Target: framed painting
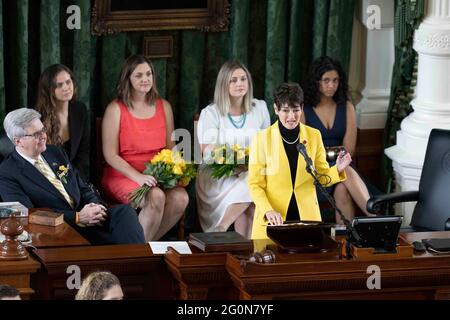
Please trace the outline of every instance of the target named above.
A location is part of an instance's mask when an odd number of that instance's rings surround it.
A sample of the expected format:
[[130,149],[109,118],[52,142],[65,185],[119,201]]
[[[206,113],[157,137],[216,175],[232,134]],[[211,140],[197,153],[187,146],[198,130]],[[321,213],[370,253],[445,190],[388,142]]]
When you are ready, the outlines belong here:
[[196,29],[208,32],[219,32],[228,30],[229,20],[229,0],[191,0],[179,1],[175,0],[153,1],[127,0],[129,1],[117,0],[94,0],[94,5],[92,10],[91,29],[92,34],[97,35],[110,34],[129,31],[164,30],[187,29]]

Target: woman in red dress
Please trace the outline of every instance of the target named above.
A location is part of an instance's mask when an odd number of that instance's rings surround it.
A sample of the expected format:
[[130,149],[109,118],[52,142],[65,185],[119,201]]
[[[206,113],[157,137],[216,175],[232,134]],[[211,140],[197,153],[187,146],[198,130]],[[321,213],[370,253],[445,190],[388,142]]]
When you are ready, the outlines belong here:
[[161,150],[165,148],[173,149],[175,143],[170,139],[174,129],[173,114],[170,104],[159,96],[156,86],[156,77],[153,66],[149,59],[141,55],[133,55],[127,59],[122,68],[117,87],[117,99],[113,100],[107,107],[103,118],[102,131],[103,153],[107,163],[102,180],[102,185],[107,194],[120,203],[129,203],[128,196],[130,192],[145,184],[151,187],[145,199],[140,206],[139,220],[143,228],[146,241],[159,239],[176,224],[183,214],[189,200],[187,193],[184,188],[178,187],[168,190],[163,190],[159,188],[154,177],[142,173],[145,168],[145,163],[149,161]]

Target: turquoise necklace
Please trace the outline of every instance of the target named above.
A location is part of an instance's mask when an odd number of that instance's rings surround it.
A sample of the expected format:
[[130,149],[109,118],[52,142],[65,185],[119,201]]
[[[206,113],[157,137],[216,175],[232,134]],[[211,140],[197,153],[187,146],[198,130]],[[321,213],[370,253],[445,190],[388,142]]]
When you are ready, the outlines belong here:
[[237,120],[235,121],[230,114],[231,113],[227,113],[228,117],[228,118],[234,127],[238,129],[243,128],[244,124],[245,126],[246,118],[246,113],[240,116],[239,120]]

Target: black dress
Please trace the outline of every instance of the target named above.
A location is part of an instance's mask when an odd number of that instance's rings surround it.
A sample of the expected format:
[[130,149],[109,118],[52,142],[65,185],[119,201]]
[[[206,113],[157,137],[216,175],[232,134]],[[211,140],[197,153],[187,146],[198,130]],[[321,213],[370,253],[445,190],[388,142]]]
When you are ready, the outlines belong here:
[[75,168],[80,172],[82,178],[88,181],[89,177],[90,147],[90,134],[88,116],[87,108],[82,102],[76,101],[71,101],[69,104],[69,112],[68,117],[69,131],[70,139],[64,143],[63,148],[69,156],[70,161]]

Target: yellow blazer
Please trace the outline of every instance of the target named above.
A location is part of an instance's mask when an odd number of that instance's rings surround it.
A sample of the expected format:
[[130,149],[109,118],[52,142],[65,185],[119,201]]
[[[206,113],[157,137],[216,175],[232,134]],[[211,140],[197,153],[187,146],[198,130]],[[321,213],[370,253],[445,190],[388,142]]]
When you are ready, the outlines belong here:
[[[306,171],[306,163],[303,157],[299,154],[295,183],[294,187],[292,183],[289,162],[283,144],[277,120],[271,127],[257,133],[254,138],[250,150],[248,185],[253,200],[256,206],[252,230],[251,239],[267,239],[265,213],[269,211],[276,211],[280,213],[285,221],[292,192],[294,192],[299,210],[301,220],[308,221],[321,221],[321,217],[316,194],[316,190],[313,179]],[[346,180],[346,176],[344,170],[340,175],[335,165],[330,168],[326,160],[326,155],[321,136],[319,131],[306,125],[300,124],[299,142],[305,144],[307,152],[311,159],[317,172],[321,174],[328,175],[331,179],[327,186]]]

